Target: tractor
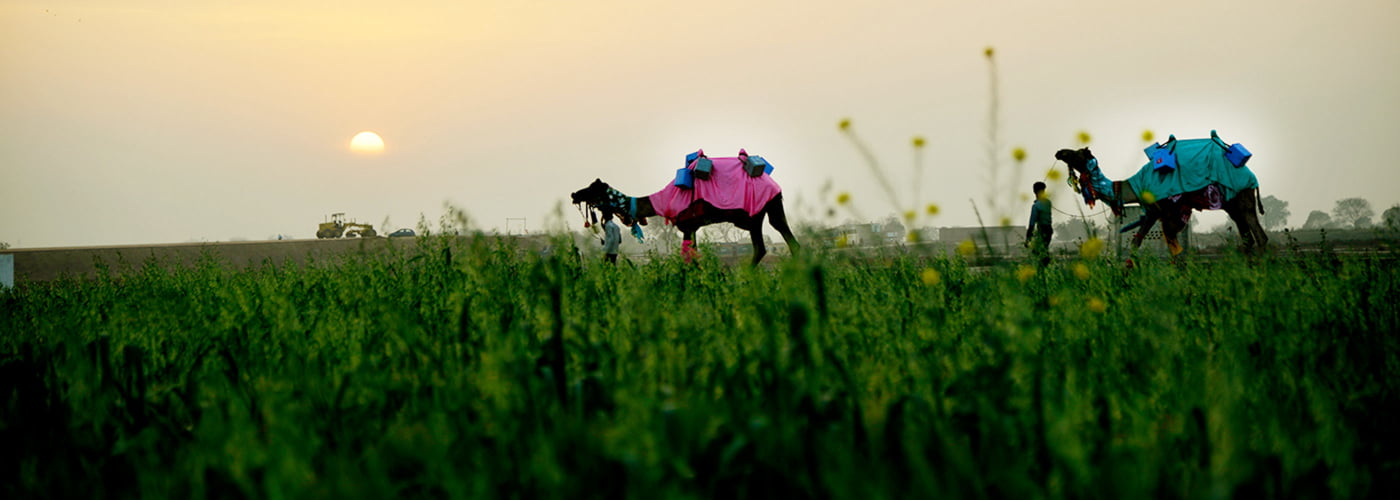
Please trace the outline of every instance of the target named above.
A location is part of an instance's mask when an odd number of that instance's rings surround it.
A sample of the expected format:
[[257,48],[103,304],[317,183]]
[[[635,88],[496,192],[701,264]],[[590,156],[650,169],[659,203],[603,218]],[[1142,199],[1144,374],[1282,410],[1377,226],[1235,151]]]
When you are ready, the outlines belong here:
[[321,239],[347,237],[375,237],[377,233],[370,224],[363,224],[352,221],[346,222],[344,213],[335,213],[330,216],[330,220],[326,222],[320,223],[316,236]]

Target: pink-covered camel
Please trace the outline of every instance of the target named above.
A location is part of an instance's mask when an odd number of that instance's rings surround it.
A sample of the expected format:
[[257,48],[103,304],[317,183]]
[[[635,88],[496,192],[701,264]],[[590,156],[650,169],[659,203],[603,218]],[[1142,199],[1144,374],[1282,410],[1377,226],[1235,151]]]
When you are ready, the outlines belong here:
[[689,257],[694,253],[695,233],[705,225],[727,222],[749,232],[753,248],[753,264],[758,264],[767,253],[762,233],[764,218],[782,235],[792,253],[799,251],[800,247],[787,222],[780,188],[767,173],[754,177],[745,173],[741,157],[728,158],[710,158],[714,168],[707,179],[693,179],[693,187],[682,188],[670,183],[654,194],[644,197],[629,197],[597,178],[588,186],[571,194],[573,204],[583,204],[618,216],[624,225],[640,224],[645,218],[660,215],[675,225],[683,234],[682,252]]

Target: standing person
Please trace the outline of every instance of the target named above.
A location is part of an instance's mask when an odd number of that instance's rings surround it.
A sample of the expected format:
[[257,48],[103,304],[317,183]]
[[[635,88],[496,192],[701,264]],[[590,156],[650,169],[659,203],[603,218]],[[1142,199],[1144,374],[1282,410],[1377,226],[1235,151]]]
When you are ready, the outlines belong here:
[[616,264],[621,237],[620,229],[617,223],[613,219],[613,214],[608,211],[604,211],[604,238],[603,242],[605,257],[609,263]]
[[1030,217],[1026,234],[1026,243],[1032,249],[1032,254],[1038,257],[1041,266],[1048,265],[1050,260],[1049,247],[1053,233],[1052,222],[1052,204],[1046,192],[1046,186],[1044,182],[1037,181],[1033,185],[1033,191],[1036,198],[1032,206]]

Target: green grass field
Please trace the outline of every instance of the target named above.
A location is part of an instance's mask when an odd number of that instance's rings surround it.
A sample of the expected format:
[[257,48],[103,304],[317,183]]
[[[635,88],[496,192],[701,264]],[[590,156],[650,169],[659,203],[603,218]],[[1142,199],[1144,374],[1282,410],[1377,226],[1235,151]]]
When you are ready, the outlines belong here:
[[899,498],[922,497],[1369,497],[1400,487],[1400,393],[1400,279],[1393,256],[1225,259],[1174,266],[1147,259],[1130,271],[1105,258],[1077,258],[1039,270],[1014,264],[971,269],[961,259],[893,253],[854,258],[817,251],[760,268],[723,266],[711,255],[690,266],[668,256],[634,267],[528,253],[488,238],[421,238],[417,247],[294,266],[234,271],[212,258],[174,271],[156,263],[87,281],[61,281],[0,292],[0,475],[4,497],[548,497]]

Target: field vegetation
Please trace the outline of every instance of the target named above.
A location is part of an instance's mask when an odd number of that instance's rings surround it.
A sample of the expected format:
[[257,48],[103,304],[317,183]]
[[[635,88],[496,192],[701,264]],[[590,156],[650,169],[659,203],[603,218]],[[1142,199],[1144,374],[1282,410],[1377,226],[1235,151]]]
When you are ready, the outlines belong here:
[[839,497],[1368,497],[1400,487],[1395,415],[1400,414],[1399,283],[1393,254],[1245,260],[1233,257],[1179,266],[1144,258],[1132,269],[1092,252],[1040,268],[1011,263],[973,268],[961,257],[888,250],[862,255],[820,249],[759,268],[723,265],[712,253],[691,264],[663,255],[637,265],[608,266],[561,238],[552,252],[525,251],[505,239],[421,237],[416,245],[313,262],[237,270],[210,256],[189,267],[149,262],[137,268],[107,270],[94,280],[65,280],[0,291],[0,494],[10,498],[94,496],[207,497]]

